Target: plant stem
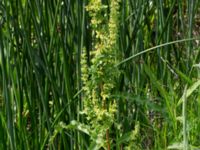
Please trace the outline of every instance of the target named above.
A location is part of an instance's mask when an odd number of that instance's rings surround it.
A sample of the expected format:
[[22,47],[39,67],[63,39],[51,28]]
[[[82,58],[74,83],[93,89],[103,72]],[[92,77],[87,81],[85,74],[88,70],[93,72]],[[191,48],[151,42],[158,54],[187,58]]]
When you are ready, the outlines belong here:
[[110,150],[110,144],[109,133],[109,129],[107,129],[106,134],[107,146],[107,150]]
[[187,116],[186,115],[187,111],[186,113],[187,98],[186,99],[187,91],[187,84],[184,90],[184,95],[182,109],[183,123],[183,150],[188,150],[188,144],[187,129]]

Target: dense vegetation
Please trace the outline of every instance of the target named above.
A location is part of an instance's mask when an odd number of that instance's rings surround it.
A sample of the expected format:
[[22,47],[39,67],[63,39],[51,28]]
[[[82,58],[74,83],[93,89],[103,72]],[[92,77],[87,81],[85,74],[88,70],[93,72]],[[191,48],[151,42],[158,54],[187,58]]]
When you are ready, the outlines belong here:
[[200,33],[200,1],[196,0],[180,1],[174,0],[71,0],[1,0],[0,5],[0,150],[19,150],[52,149],[81,150],[96,149],[137,150],[150,149],[154,150],[173,149],[200,149],[200,94],[199,90],[200,82],[200,51],[199,47]]

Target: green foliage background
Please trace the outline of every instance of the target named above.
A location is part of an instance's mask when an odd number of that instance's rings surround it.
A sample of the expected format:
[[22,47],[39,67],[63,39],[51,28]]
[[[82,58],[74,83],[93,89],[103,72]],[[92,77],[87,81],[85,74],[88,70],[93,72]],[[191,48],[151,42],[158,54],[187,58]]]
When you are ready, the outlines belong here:
[[52,0],[1,0],[0,5],[0,149],[6,150],[59,149],[75,150],[94,149],[115,149],[119,150],[126,149],[150,149],[154,150],[167,149],[200,149],[200,95],[199,91],[200,79],[199,69],[200,53],[199,48],[200,4],[198,0],[182,1],[168,0]]

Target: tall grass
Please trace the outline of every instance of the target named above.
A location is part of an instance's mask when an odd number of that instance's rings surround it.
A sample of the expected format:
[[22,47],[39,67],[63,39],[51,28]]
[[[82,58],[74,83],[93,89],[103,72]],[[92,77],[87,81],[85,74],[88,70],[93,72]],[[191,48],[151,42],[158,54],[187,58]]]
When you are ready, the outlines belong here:
[[[84,9],[93,0],[54,0],[50,1],[44,0],[22,0],[18,1],[12,0],[1,0],[0,5],[0,149],[16,150],[21,149],[62,149],[77,150],[92,149],[99,144],[105,149],[151,149],[155,150],[164,149],[200,149],[200,120],[199,67],[200,56],[199,45],[200,2],[194,0],[188,1],[154,0],[121,0],[118,12],[118,21],[116,30],[117,38],[112,46],[112,58],[116,62],[112,65],[113,71],[103,72],[101,79],[105,77],[108,82],[102,84],[110,83],[109,76],[118,71],[116,76],[112,76],[113,87],[109,89],[108,96],[104,100],[106,104],[105,115],[112,115],[112,120],[100,120],[100,122],[89,121],[84,113],[86,101],[91,98],[84,90],[84,83],[81,79],[83,75],[82,54],[84,53],[85,64],[89,71],[93,65],[93,59],[95,48],[99,41],[95,34],[101,28],[105,29],[103,35],[109,35],[111,29],[107,27],[112,13],[111,4],[112,0],[105,0],[99,1],[101,5],[108,6],[97,16],[104,20],[96,30],[93,26],[91,12]],[[84,82],[93,84],[90,88],[96,87],[103,91],[99,82],[95,82],[95,72],[88,74],[88,79]],[[93,133],[98,130],[94,126],[98,127],[103,124],[105,128],[101,128],[102,139]],[[111,61],[106,56],[102,61],[106,60]],[[109,111],[115,105],[114,112]],[[109,122],[109,128],[103,122]],[[96,95],[100,91],[96,90]],[[102,100],[100,95],[98,100]],[[93,107],[90,112],[94,112]]]

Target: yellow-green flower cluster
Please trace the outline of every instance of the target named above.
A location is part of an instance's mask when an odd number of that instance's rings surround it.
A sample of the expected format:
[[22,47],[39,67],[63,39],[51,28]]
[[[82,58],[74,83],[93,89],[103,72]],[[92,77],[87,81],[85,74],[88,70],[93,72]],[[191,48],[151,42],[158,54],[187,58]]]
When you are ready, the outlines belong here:
[[111,92],[115,85],[115,80],[118,75],[119,71],[115,66],[116,62],[116,55],[115,57],[116,52],[118,35],[119,5],[119,0],[110,0],[109,9],[107,5],[103,4],[101,0],[90,0],[88,5],[86,9],[91,18],[91,24],[93,35],[93,48],[91,51],[91,65],[88,69],[85,60],[85,54],[83,54],[82,61],[82,74],[83,88],[85,92],[84,101],[84,109],[83,113],[86,113],[87,118],[95,132],[98,130],[99,133],[105,132],[105,129],[108,129],[113,123],[115,118],[114,118],[116,110],[116,105],[115,101],[111,97]]
[[88,80],[88,72],[87,63],[87,59],[86,52],[84,51],[86,51],[84,47],[83,52],[81,56],[81,67],[82,65],[81,70],[82,74],[81,79],[83,83],[83,85],[87,85],[86,84]]
[[118,35],[118,31],[119,17],[119,0],[112,0],[111,3],[110,19],[109,22],[109,42],[111,43],[107,44],[112,47],[113,46],[114,46],[117,40]]

